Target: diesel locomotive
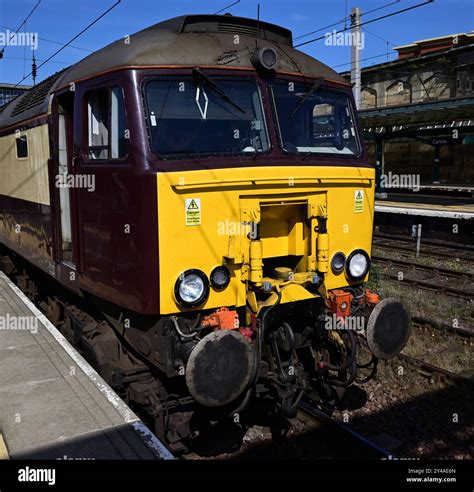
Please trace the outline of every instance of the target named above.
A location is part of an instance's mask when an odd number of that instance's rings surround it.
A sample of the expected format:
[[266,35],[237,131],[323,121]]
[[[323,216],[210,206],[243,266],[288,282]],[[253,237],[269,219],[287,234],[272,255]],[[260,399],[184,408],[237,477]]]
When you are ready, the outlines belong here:
[[370,263],[374,208],[375,169],[368,161],[350,85],[331,68],[294,48],[290,30],[262,21],[225,15],[188,15],[165,21],[115,42],[40,83],[0,109],[0,238],[3,267],[122,397],[145,416],[156,433],[177,449],[195,434],[197,422],[234,419],[262,401],[284,418],[293,416],[304,394],[330,407],[357,376],[361,350],[371,354],[372,363],[398,355],[410,334],[410,316],[396,299],[382,299],[366,288]]

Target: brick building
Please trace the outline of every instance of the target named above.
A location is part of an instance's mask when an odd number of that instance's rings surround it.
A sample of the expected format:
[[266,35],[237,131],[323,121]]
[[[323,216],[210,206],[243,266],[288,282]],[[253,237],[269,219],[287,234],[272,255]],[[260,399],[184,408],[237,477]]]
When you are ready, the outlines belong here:
[[[399,53],[396,60],[363,68],[361,76],[361,96],[360,113],[372,160],[382,159],[385,174],[390,171],[395,173],[418,172],[423,182],[438,182],[450,184],[474,184],[474,33],[461,33],[442,37],[418,41],[411,44],[394,48]],[[343,72],[344,76],[350,81],[350,72]]]

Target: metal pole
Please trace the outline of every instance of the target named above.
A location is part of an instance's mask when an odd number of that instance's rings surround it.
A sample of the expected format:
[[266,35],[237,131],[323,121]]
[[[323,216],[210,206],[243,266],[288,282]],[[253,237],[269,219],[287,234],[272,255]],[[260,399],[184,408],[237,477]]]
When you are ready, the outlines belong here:
[[361,9],[357,7],[354,7],[351,12],[351,55],[351,82],[353,86],[353,92],[357,109],[360,109],[361,95],[361,70],[360,63],[361,55],[360,57],[361,43],[361,30],[360,26],[361,20]]
[[417,229],[417,235],[416,254],[416,258],[418,258],[419,257],[421,241],[421,238],[422,224],[418,224]]
[[383,152],[383,138],[377,138],[376,141],[376,182],[375,197],[378,199],[386,199],[388,196],[383,186],[382,179],[384,165],[383,161],[384,157]]
[[436,184],[440,183],[440,144],[436,142],[435,147],[435,157],[434,161],[433,178],[433,183]]

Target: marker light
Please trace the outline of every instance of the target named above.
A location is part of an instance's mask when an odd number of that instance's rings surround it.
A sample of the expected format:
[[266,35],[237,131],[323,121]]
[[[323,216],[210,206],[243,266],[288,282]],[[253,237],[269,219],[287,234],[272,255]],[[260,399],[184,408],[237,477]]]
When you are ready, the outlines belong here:
[[218,266],[212,270],[210,277],[210,280],[212,287],[218,290],[221,290],[227,287],[230,281],[230,273],[228,269],[224,266]]
[[336,252],[332,258],[331,263],[331,268],[334,274],[340,274],[344,269],[346,263],[346,259],[344,254],[341,252]]

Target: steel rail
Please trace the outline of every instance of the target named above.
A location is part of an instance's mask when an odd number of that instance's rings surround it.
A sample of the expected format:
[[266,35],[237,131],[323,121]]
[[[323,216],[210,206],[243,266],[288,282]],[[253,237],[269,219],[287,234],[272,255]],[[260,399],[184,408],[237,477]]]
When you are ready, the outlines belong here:
[[473,274],[435,267],[414,262],[395,259],[378,256],[373,256],[372,259],[374,264],[391,266],[405,269],[407,273],[419,271],[432,273],[435,281],[430,281],[426,279],[419,279],[406,276],[400,281],[398,274],[386,272],[382,272],[383,276],[392,280],[412,285],[416,287],[464,299],[470,300],[474,299],[474,292],[466,288],[450,285],[449,280],[452,284],[453,280],[466,284],[474,281]]
[[465,383],[470,385],[474,385],[474,379],[460,374],[457,374],[439,367],[416,358],[401,353],[397,356],[401,359],[407,362],[411,365],[416,367],[422,375],[429,376],[437,375],[441,379],[450,380],[454,382],[460,382]]
[[339,422],[320,409],[311,399],[306,398],[298,404],[298,409],[315,420],[319,421],[325,425],[330,426],[341,435],[352,440],[365,450],[373,457],[381,459],[395,459],[394,454],[383,448],[343,423]]

